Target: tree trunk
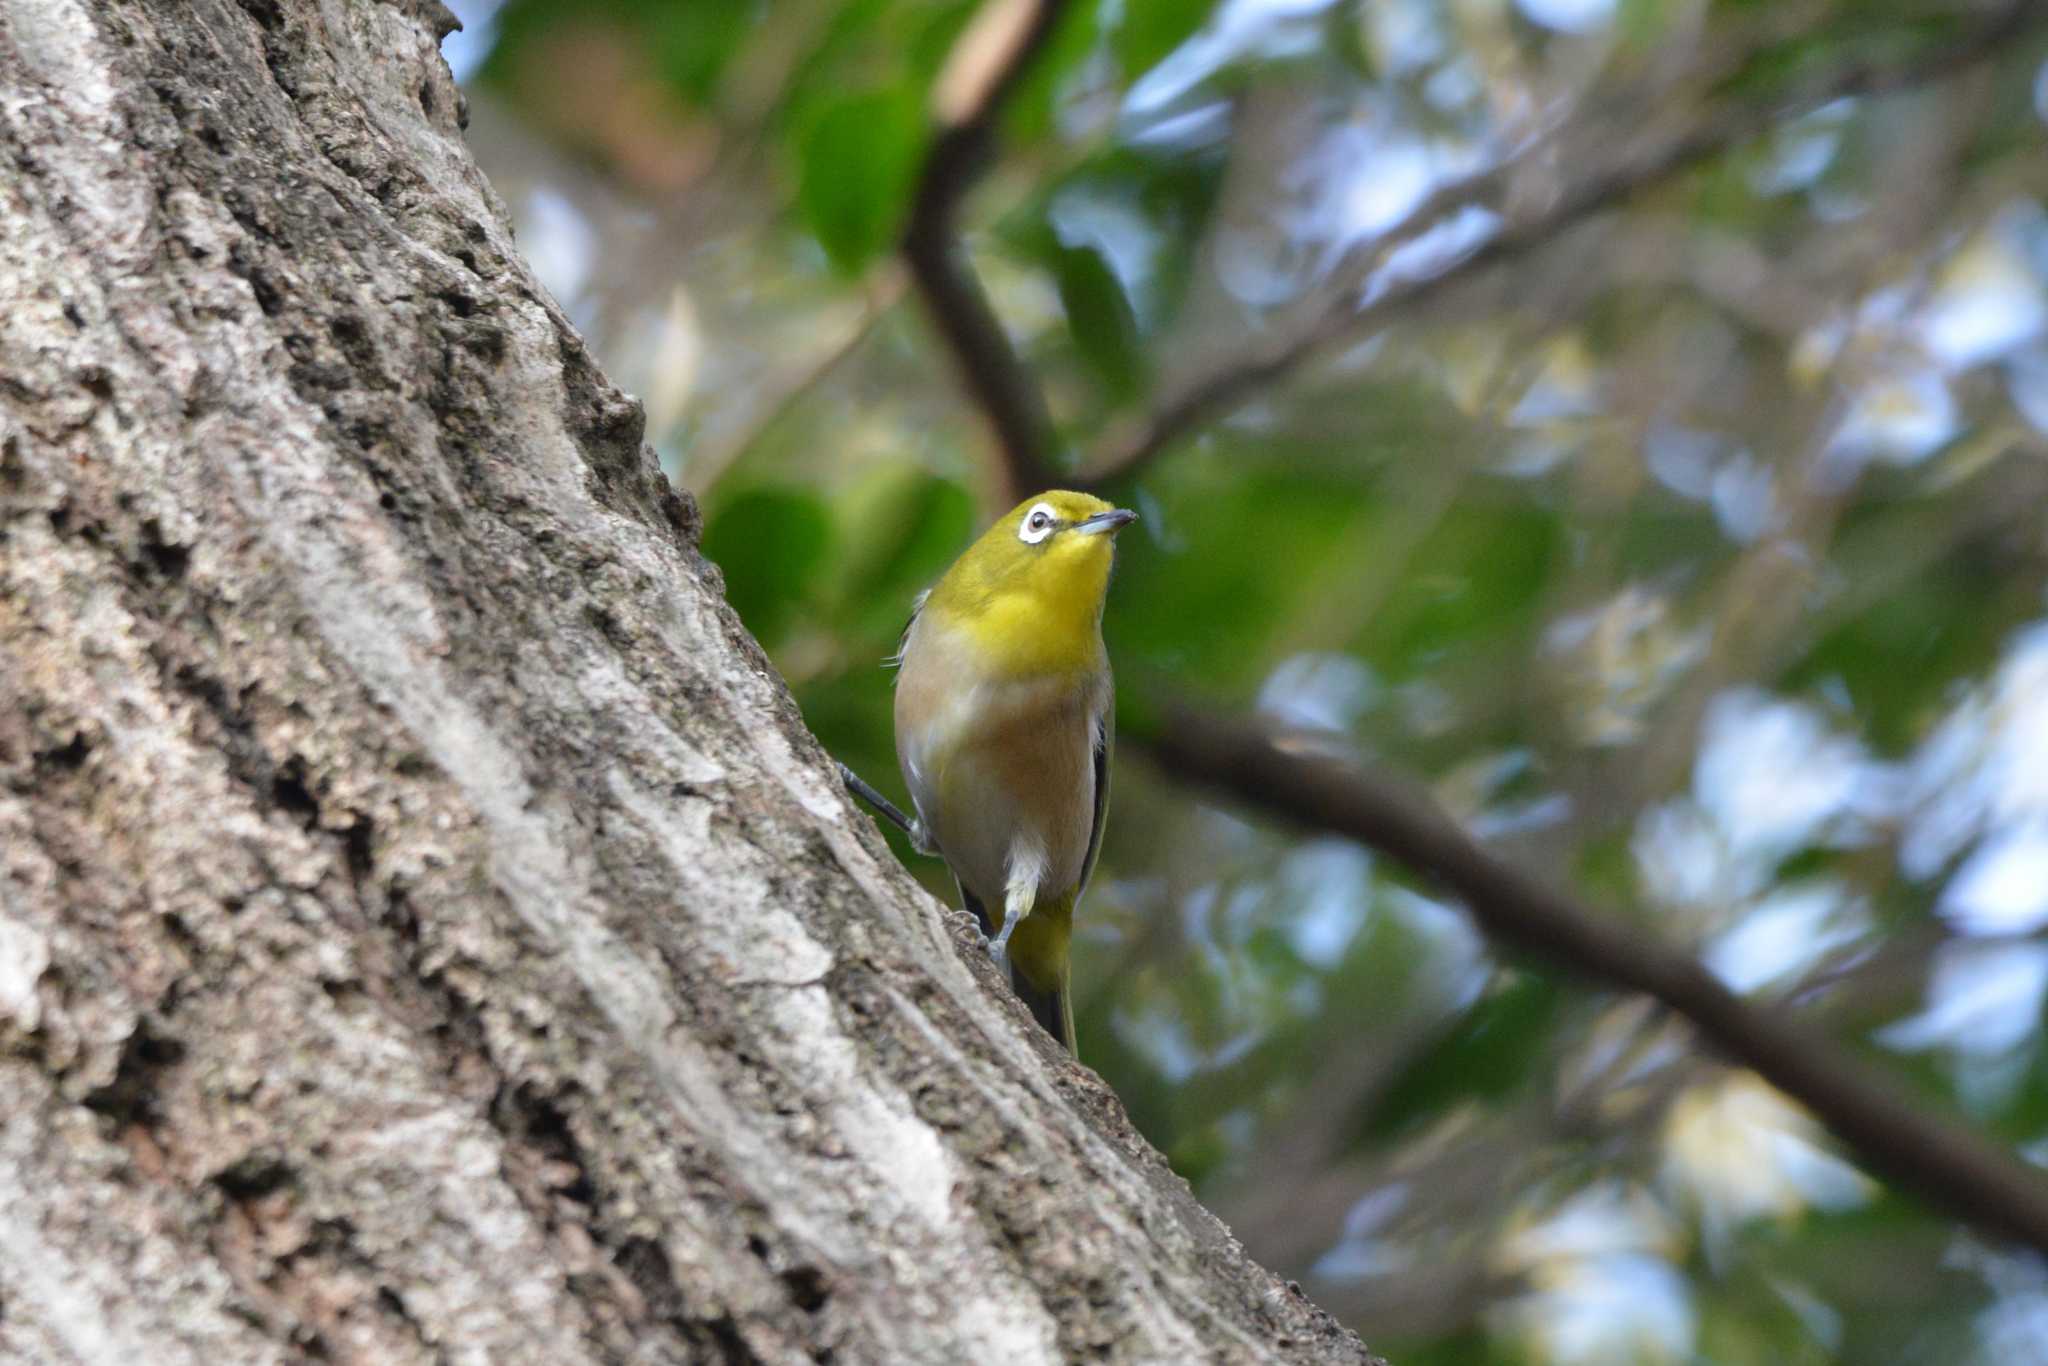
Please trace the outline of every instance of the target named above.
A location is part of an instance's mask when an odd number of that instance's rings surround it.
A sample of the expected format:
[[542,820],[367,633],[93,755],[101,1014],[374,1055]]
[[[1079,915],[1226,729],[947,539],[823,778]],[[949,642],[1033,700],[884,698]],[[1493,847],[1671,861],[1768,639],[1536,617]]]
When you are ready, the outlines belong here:
[[918,891],[842,793],[771,668],[721,601],[717,572],[694,551],[695,509],[667,486],[642,442],[642,421],[532,279],[457,129],[461,102],[436,49],[452,18],[432,0],[7,0],[0,7],[0,946],[0,1359],[63,1362],[750,1360],[779,1361],[1368,1360],[1358,1341],[1254,1264],[1139,1137],[1093,1075],[1066,1063],[1003,993],[961,924]]

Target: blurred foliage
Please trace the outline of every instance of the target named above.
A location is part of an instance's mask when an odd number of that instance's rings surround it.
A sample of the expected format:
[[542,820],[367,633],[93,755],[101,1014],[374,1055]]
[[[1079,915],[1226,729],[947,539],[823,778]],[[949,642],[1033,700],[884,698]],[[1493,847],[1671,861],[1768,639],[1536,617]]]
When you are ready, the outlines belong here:
[[[2048,436],[2048,51],[2039,30],[1935,82],[1798,113],[1319,358],[1173,446],[1111,490],[1145,517],[1125,540],[1106,625],[1127,707],[1172,690],[1241,705],[1413,775],[1508,857],[1699,953],[1736,988],[1798,1010],[1892,1072],[1901,1088],[2048,1159]],[[1861,1175],[1793,1105],[1710,1057],[1661,1011],[1496,955],[1454,908],[1369,852],[1244,821],[1126,756],[1076,955],[1081,1053],[1254,1251],[1402,1363],[2048,1362],[2048,1269],[1979,1241]],[[468,0],[448,55],[472,90],[473,139],[539,270],[623,381],[645,393],[657,448],[707,510],[704,548],[830,749],[896,794],[886,658],[911,603],[999,506],[1002,471],[892,258],[925,147],[931,87],[973,6],[953,0]],[[1074,452],[1102,449],[1146,414],[1284,343],[1375,279],[1387,233],[1435,191],[1469,177],[1510,221],[1598,180],[1645,144],[1743,109],[1783,110],[1845,63],[1895,69],[1966,33],[1983,7],[1922,0],[1097,0],[1074,5],[1004,111],[1002,152],[963,211],[964,245]],[[897,846],[936,894],[951,887]]]

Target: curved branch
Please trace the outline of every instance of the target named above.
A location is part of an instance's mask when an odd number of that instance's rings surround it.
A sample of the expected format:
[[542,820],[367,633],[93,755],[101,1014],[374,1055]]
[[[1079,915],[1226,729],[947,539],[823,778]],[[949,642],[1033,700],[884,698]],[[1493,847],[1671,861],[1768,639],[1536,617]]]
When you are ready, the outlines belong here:
[[1369,844],[1454,893],[1489,936],[1587,976],[1651,996],[1691,1022],[1717,1049],[1805,1106],[1872,1169],[1972,1225],[2048,1252],[2048,1178],[1980,1136],[1916,1107],[1904,1089],[1796,1018],[1747,1002],[1732,992],[1695,959],[1598,913],[1490,854],[1422,793],[1325,757],[1283,750],[1275,739],[1248,723],[1178,711],[1140,742],[1167,772],[1299,824]]
[[902,251],[913,278],[973,398],[989,420],[1002,455],[1013,497],[1054,485],[1059,480],[1050,456],[1056,445],[1054,424],[1034,375],[1016,351],[965,256],[955,222],[957,207],[988,158],[1000,105],[1047,40],[1066,6],[1065,0],[986,0],[956,43],[934,88],[933,109],[937,133],[925,161],[902,241]]
[[[1901,66],[1869,61],[1846,64],[1779,102],[1736,105],[1646,151],[1623,159],[1566,190],[1545,211],[1503,228],[1479,246],[1432,274],[1398,279],[1364,303],[1348,288],[1308,328],[1268,354],[1225,367],[1189,385],[1139,427],[1114,434],[1085,466],[1079,486],[1092,487],[1129,475],[1185,435],[1236,410],[1258,392],[1341,343],[1401,319],[1480,270],[1526,257],[1578,224],[1770,130],[1773,126],[1844,98],[1883,95],[1944,79],[2000,53],[2016,38],[2048,19],[2048,9],[2021,0],[2004,6],[1956,42]],[[1378,240],[1374,256],[1379,266],[1445,223],[1455,211],[1499,194],[1516,162],[1441,189]]]

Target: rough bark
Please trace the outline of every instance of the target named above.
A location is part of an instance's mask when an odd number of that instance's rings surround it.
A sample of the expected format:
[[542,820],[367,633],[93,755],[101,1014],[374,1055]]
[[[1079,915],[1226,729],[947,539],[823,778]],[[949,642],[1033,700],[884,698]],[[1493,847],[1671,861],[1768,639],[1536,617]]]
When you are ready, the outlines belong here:
[[1130,1128],[1112,1095],[1043,1040],[857,814],[694,547],[695,510],[666,486],[642,441],[642,422],[527,271],[458,131],[459,99],[436,48],[451,20],[438,4],[333,0],[5,0],[0,19],[0,1359],[60,1362],[749,1360],[940,1361],[1367,1359],[1359,1342],[1256,1266]]

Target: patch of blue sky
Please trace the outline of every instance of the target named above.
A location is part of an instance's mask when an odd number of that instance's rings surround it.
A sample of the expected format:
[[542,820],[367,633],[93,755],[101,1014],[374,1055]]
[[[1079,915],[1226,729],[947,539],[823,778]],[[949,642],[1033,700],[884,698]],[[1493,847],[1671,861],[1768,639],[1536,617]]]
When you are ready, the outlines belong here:
[[1962,941],[1946,944],[1938,951],[1921,1012],[1881,1029],[1878,1041],[1901,1052],[1917,1052],[1944,1049],[1964,1054],[2003,1055],[2035,1040],[2043,998],[2048,995],[2048,944]]
[[1768,153],[1750,174],[1751,185],[1760,195],[1773,196],[1812,188],[1833,163],[1841,143],[1844,129],[1856,107],[1856,101],[1845,99],[1832,102],[1787,124],[1772,137]]
[[1933,290],[1917,321],[1917,335],[1924,349],[1950,371],[1960,371],[2004,357],[2038,338],[2048,324],[2048,306],[2035,256],[2035,245],[2048,238],[2048,216],[2031,200],[2017,200],[2003,207],[1986,229],[1968,241],[1944,263]]
[[1360,296],[1360,306],[1370,305],[1390,288],[1439,275],[1485,245],[1499,230],[1502,220],[1497,212],[1478,205],[1466,205],[1389,251],[1380,267],[1370,276]]
[[1746,688],[1723,693],[1710,705],[1703,725],[1701,749],[1694,773],[1694,798],[1723,832],[1733,857],[1774,863],[1806,846],[1845,834],[1841,823],[1857,814],[1860,805],[1879,785],[1872,761],[1857,740],[1835,733],[1816,708]]
[[557,190],[540,185],[529,192],[518,207],[519,244],[532,270],[547,289],[582,326],[588,320],[576,316],[578,304],[595,265],[595,257],[599,244],[596,230],[571,198]]
[[1354,1203],[1347,1213],[1339,1240],[1317,1260],[1311,1271],[1318,1278],[1337,1281],[1356,1281],[1410,1270],[1417,1259],[1414,1250],[1386,1234],[1387,1227],[1408,1202],[1409,1188],[1406,1182],[1394,1182],[1371,1189]]
[[1900,466],[1916,465],[1943,447],[1961,431],[1961,415],[1945,377],[1935,368],[1901,370],[1865,385],[1852,399],[1829,444],[1828,459],[1843,474],[1871,461]]
[[457,82],[466,83],[481,66],[496,40],[497,16],[503,0],[447,0],[448,6],[463,26],[442,41],[442,54]]
[[1498,1331],[1516,1339],[1535,1361],[1576,1366],[1639,1366],[1643,1364],[1691,1360],[1699,1327],[1687,1279],[1664,1258],[1653,1253],[1626,1251],[1581,1258],[1545,1268],[1538,1290],[1508,1302],[1488,1317]]
[[1984,936],[2032,934],[2048,926],[2048,817],[2034,817],[1999,828],[1977,846],[1944,888],[1939,903],[1940,913],[1961,933]]
[[1574,34],[1587,34],[1603,28],[1611,23],[1616,13],[1616,0],[1517,0],[1517,6],[1528,19],[1541,26],[1556,31]]
[[1749,992],[1768,985],[1797,981],[1831,954],[1856,944],[1869,930],[1864,904],[1836,880],[1819,880],[1782,888],[1760,899],[1737,923],[1711,943],[1703,956],[1708,967],[1734,991]]
[[1252,58],[1280,58],[1312,52],[1325,42],[1318,18],[1335,0],[1227,0],[1205,26],[1133,83],[1123,102],[1125,118],[1142,120],[1167,114],[1175,104],[1231,63]]
[[1907,765],[1905,798],[1912,811],[1901,844],[1901,865],[1910,877],[1931,878],[1974,842],[2014,823],[2033,824],[2048,821],[2048,622],[2035,622],[2015,632],[1993,678],[1960,699]]
[[1288,854],[1281,866],[1279,883],[1290,911],[1285,930],[1290,945],[1302,961],[1323,971],[1336,967],[1366,922],[1372,906],[1373,868],[1370,853],[1350,841],[1320,839],[1309,842]]
[[1156,262],[1164,240],[1163,235],[1134,204],[1088,185],[1065,187],[1053,197],[1047,216],[1060,242],[1066,247],[1096,250],[1115,275],[1142,326],[1151,326],[1159,304],[1155,296]]
[[1367,664],[1350,655],[1334,652],[1309,652],[1292,655],[1280,662],[1268,675],[1260,689],[1257,705],[1260,712],[1287,726],[1301,729],[1345,733],[1378,701],[1382,689],[1376,674]]

